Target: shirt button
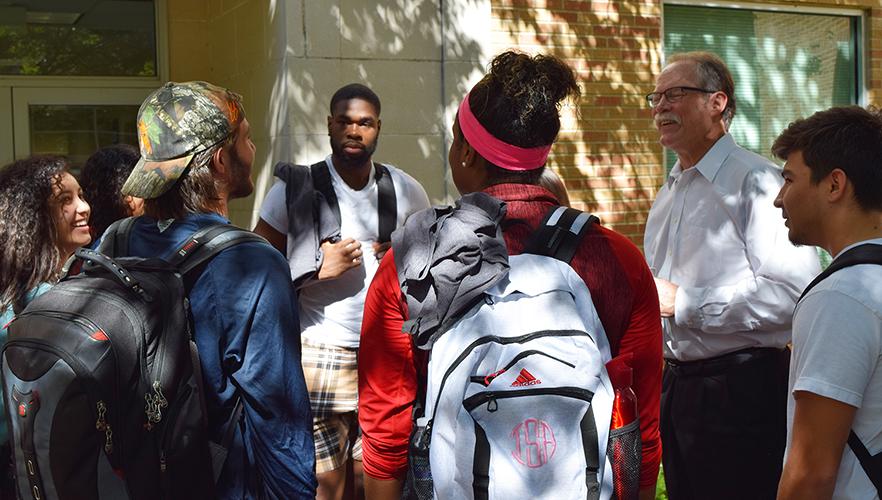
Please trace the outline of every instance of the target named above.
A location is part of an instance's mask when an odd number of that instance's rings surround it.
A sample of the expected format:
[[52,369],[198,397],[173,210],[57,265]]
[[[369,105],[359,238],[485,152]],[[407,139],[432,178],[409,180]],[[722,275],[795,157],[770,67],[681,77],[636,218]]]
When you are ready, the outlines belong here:
[[685,186],[681,186],[683,187],[680,187],[680,191],[684,191],[685,190]]
[[675,217],[673,220],[674,223],[677,223],[678,221],[677,217],[676,219]]
[[672,255],[672,251],[668,251],[668,254],[669,256]]

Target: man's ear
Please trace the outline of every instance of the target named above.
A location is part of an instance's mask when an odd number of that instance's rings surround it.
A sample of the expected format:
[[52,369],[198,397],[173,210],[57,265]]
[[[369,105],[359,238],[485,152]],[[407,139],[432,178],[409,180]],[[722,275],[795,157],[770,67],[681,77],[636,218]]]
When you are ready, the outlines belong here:
[[837,168],[830,172],[825,182],[829,183],[829,188],[827,201],[830,203],[836,203],[844,200],[848,193],[853,193],[853,187],[850,183],[846,175],[842,170]]
[[210,167],[213,177],[217,179],[223,179],[230,170],[230,156],[225,151],[225,147],[219,147],[212,156],[212,161]]
[[728,96],[723,91],[719,91],[711,95],[709,99],[709,104],[716,114],[722,115],[726,108],[728,103]]
[[331,135],[331,131],[332,121],[333,120],[332,116],[327,116],[328,134],[329,137]]

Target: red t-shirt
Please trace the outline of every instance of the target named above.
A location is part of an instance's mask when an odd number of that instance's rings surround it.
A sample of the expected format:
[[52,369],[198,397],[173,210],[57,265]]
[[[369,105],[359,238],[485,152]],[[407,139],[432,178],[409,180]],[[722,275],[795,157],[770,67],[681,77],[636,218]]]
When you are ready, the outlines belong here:
[[[653,278],[639,249],[626,238],[606,228],[596,226],[588,231],[570,265],[587,285],[609,340],[613,356],[626,352],[633,352],[634,383],[632,387],[637,396],[643,449],[641,489],[652,486],[657,479],[661,457],[661,445],[658,428],[662,369],[662,334],[658,298]],[[406,471],[407,441],[412,428],[412,406],[417,390],[417,371],[424,371],[427,357],[420,352],[415,360],[410,338],[400,330],[408,314],[399,285],[394,258],[391,250],[383,259],[367,293],[359,351],[359,420],[362,432],[363,464],[365,473],[378,480],[403,479]],[[559,202],[542,187],[519,184],[501,184],[485,189],[486,193],[506,201],[508,210],[501,224],[509,255],[521,254],[525,240],[539,223],[547,210]]]

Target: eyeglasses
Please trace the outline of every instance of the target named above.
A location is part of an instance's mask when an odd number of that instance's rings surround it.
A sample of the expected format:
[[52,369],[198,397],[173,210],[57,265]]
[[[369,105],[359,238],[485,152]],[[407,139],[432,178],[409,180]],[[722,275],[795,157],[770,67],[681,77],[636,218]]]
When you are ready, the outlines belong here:
[[714,93],[715,91],[692,87],[684,86],[677,86],[666,89],[664,92],[653,92],[646,95],[645,98],[650,107],[656,107],[660,102],[662,96],[664,96],[669,103],[680,101],[686,94],[686,91],[696,91],[706,93]]

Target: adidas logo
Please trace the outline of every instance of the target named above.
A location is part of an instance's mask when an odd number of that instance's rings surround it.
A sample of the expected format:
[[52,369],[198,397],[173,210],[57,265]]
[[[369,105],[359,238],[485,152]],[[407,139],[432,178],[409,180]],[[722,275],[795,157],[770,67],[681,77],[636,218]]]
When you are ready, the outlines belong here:
[[541,380],[537,379],[525,369],[521,369],[520,373],[515,382],[513,382],[509,387],[523,387],[537,385],[542,384]]

